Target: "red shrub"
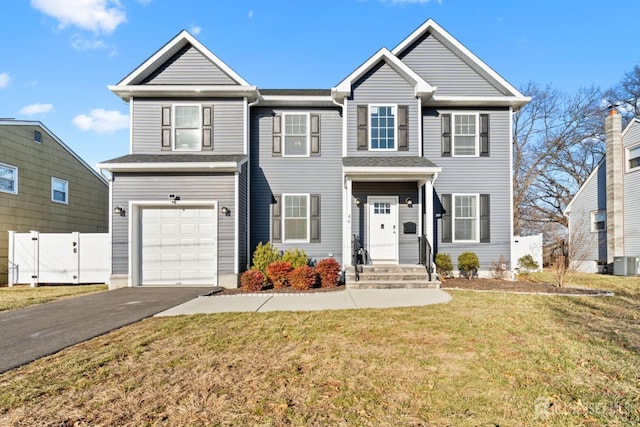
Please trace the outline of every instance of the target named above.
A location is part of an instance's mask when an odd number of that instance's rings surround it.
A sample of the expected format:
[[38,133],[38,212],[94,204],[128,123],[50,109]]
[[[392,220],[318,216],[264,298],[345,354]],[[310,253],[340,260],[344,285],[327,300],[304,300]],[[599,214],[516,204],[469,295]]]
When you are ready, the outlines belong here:
[[262,291],[265,281],[264,275],[260,271],[256,270],[247,270],[242,274],[241,279],[241,289],[251,292]]
[[292,271],[292,267],[289,262],[281,261],[274,261],[267,266],[266,273],[268,279],[272,284],[274,288],[283,288],[289,286],[288,279],[288,274]]
[[289,282],[292,287],[297,290],[307,290],[314,286],[316,282],[316,275],[314,269],[307,265],[303,265],[292,270],[289,275]]
[[333,258],[329,258],[318,261],[316,265],[316,273],[319,275],[321,283],[321,287],[329,288],[336,287],[340,278],[341,270],[340,264]]

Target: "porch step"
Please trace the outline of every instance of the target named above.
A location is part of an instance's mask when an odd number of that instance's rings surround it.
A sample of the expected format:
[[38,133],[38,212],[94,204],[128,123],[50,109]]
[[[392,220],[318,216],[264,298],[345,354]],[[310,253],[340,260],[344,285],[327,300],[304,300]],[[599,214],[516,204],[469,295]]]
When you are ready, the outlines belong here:
[[436,288],[440,288],[440,282],[433,280],[429,281],[429,276],[424,267],[419,265],[361,265],[360,280],[356,282],[356,275],[353,267],[348,267],[345,273],[346,287],[353,289],[395,289]]

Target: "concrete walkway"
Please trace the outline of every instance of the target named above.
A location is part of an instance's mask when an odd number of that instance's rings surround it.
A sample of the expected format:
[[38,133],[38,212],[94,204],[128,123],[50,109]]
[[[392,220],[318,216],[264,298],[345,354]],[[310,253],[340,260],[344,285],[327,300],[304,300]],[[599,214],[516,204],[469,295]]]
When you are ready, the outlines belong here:
[[349,289],[344,291],[295,294],[242,294],[236,295],[202,296],[157,314],[155,316],[172,316],[194,314],[203,314],[233,312],[303,311],[376,308],[423,306],[440,303],[445,303],[451,300],[451,296],[439,289]]

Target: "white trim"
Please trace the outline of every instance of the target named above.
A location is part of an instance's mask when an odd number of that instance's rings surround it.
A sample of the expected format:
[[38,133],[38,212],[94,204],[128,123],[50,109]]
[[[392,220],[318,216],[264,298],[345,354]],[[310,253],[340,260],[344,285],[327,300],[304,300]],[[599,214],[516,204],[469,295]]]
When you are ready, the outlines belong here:
[[[367,122],[368,130],[368,151],[394,152],[398,151],[398,104],[385,104],[373,103],[368,105],[368,124]],[[373,132],[372,121],[372,111],[373,107],[378,108],[383,107],[387,108],[391,108],[394,119],[394,127],[393,148],[372,148],[372,136]]]
[[14,171],[14,191],[9,191],[1,189],[0,188],[0,192],[17,195],[18,193],[18,168],[17,166],[9,165],[10,164],[0,162],[0,167],[4,167],[8,169],[13,169]]
[[[311,129],[310,112],[294,111],[288,111],[286,112],[282,112],[282,121],[281,125],[282,137],[282,157],[297,158],[301,158],[310,157],[311,153],[310,152]],[[306,122],[306,154],[286,154],[286,139],[287,135],[286,130],[286,116],[305,116]]]
[[[310,193],[284,193],[281,195],[282,199],[282,207],[281,218],[282,224],[281,228],[282,238],[282,243],[310,243]],[[307,212],[306,219],[307,222],[306,239],[286,239],[286,225],[285,223],[287,218],[286,215],[286,198],[294,196],[302,196],[306,197]]]
[[623,139],[633,126],[637,124],[640,124],[640,118],[636,117],[634,117],[627,125],[621,134]]
[[260,95],[259,106],[281,106],[294,107],[325,106],[331,106],[335,105],[331,95],[318,95],[314,96],[310,95]]
[[133,129],[134,123],[134,99],[132,96],[129,103],[129,137],[130,141],[129,146],[129,154],[133,154],[133,144],[134,146],[133,137],[134,133]]
[[598,172],[601,166],[605,164],[606,159],[607,158],[603,157],[590,174],[565,208],[563,212],[564,216],[569,216],[574,202],[580,196],[583,191],[588,185],[591,180],[595,177],[597,177]]
[[234,203],[235,207],[232,213],[234,216],[234,274],[238,274],[239,272],[239,232],[239,172],[234,173],[234,185],[235,189],[234,194]]
[[[58,178],[52,176],[51,179],[51,189],[50,193],[51,199],[52,202],[57,203],[68,205],[69,203],[69,181]],[[54,183],[63,184],[64,186],[64,193],[65,199],[64,201],[56,200],[54,197]]]
[[[464,111],[457,111],[455,112],[451,112],[451,142],[451,157],[470,158],[480,157],[480,115],[478,112]],[[455,123],[456,117],[460,117],[461,116],[475,116],[475,150],[474,154],[457,155],[455,153],[456,142]],[[469,135],[457,135],[460,136],[471,136]]]
[[431,98],[426,100],[423,102],[425,106],[448,107],[484,107],[505,106],[509,106],[517,109],[531,101],[531,97],[497,96],[439,96],[434,94]]
[[[598,209],[590,211],[590,232],[592,233],[605,232],[607,231],[607,213],[606,209]],[[595,221],[593,220],[597,220],[597,215],[601,213],[604,213],[604,223],[605,227],[604,228],[599,230],[594,228],[594,225],[599,221]]]
[[[418,156],[423,157],[424,152],[424,148],[423,121],[424,119],[422,113],[422,103],[417,101],[416,100],[418,108]],[[408,117],[406,122],[409,122]]]
[[366,181],[417,181],[419,186],[424,185],[430,176],[436,177],[443,169],[439,167],[369,167],[351,166],[347,167],[343,166],[343,175],[355,181],[361,182]]
[[[636,143],[638,144],[631,145],[626,147],[624,147],[625,151],[625,171],[626,173],[635,172],[640,170],[640,165],[632,168],[630,166],[630,161],[631,159],[630,154],[631,150],[638,149],[640,149],[640,143]],[[640,153],[637,157],[633,157],[633,159],[640,158]]]
[[[509,176],[509,208],[510,236],[515,236],[514,211],[514,184],[513,151],[513,108],[509,107],[509,159],[511,159],[510,163]],[[513,238],[510,247],[510,258],[513,251]],[[512,270],[516,266],[511,265]]]
[[347,158],[348,152],[348,107],[349,101],[345,97],[344,102],[342,118],[342,156]]
[[[178,102],[171,105],[172,109],[171,136],[172,148],[171,146],[173,152],[198,152],[202,151],[202,139],[203,141],[202,132],[203,125],[202,122],[202,103],[186,103]],[[176,149],[176,142],[177,141],[176,134],[176,129],[196,129],[194,128],[176,128],[176,107],[198,107],[198,129],[199,135],[197,148],[193,149]]]
[[352,217],[352,207],[351,203],[352,195],[352,179],[343,175],[343,179],[344,185],[342,189],[344,212],[342,223],[342,238],[343,256],[342,263],[344,268],[352,265],[351,253]]
[[[42,144],[42,133],[40,131],[36,130],[34,130],[34,139],[33,137],[34,142],[38,144]],[[37,139],[36,136],[39,135],[40,140]]]
[[238,162],[180,162],[146,163],[98,163],[97,167],[105,170],[119,172],[132,172],[165,171],[177,172],[181,171],[196,172],[236,172],[245,161]]
[[[480,243],[480,193],[452,193],[452,216],[451,214],[452,222],[452,243]],[[457,240],[455,236],[456,210],[456,197],[475,197],[476,201],[476,219],[476,238],[469,240]],[[470,219],[470,217],[462,217],[459,219]]]
[[398,55],[405,49],[418,40],[425,32],[434,32],[446,40],[459,50],[473,62],[516,97],[524,98],[520,92],[480,59],[446,31],[436,23],[433,19],[429,19],[392,50],[393,55]]
[[[386,263],[399,264],[399,253],[400,237],[399,220],[400,214],[399,210],[400,206],[399,200],[399,196],[388,196],[376,195],[374,196],[367,196],[366,222],[367,242],[367,249],[370,256],[371,254],[371,221],[370,217],[373,206],[372,202],[377,200],[384,201],[394,200],[395,202],[395,243],[394,260],[382,260]],[[371,257],[372,262],[375,261]]]
[[125,101],[129,101],[134,96],[159,98],[176,97],[192,98],[215,97],[237,97],[250,96],[252,99],[257,97],[257,88],[253,86],[217,85],[134,85],[127,86],[108,85],[108,89]]

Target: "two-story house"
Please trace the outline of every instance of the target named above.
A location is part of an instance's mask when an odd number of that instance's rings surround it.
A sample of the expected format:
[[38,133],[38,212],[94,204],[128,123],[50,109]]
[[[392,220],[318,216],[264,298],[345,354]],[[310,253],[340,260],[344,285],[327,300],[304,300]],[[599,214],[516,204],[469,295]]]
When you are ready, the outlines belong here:
[[454,260],[464,251],[475,251],[481,260],[481,274],[488,272],[493,261],[510,258],[512,227],[511,113],[529,100],[437,24],[429,19],[391,51],[383,47],[332,89],[260,89],[248,83],[187,32],[183,31],[110,90],[131,104],[131,153],[99,165],[111,171],[113,263],[112,287],[151,284],[213,284],[235,287],[258,242],[272,241],[279,249],[301,248],[313,259],[334,257],[346,268],[352,265],[354,238],[366,251],[365,261],[374,264],[418,264],[424,246],[433,249],[425,263],[432,264],[433,252],[448,252]]

